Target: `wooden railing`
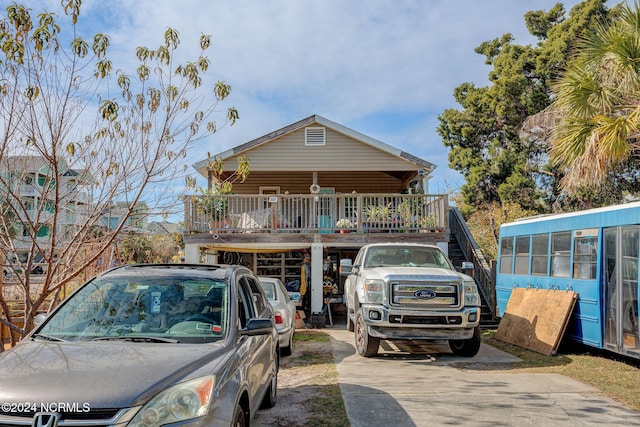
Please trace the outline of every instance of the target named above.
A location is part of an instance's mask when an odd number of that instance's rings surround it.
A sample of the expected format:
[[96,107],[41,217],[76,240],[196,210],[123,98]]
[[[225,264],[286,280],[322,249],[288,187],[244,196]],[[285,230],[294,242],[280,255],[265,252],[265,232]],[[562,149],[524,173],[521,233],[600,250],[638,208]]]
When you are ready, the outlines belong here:
[[189,196],[185,197],[185,233],[192,233],[213,231],[242,232],[275,232],[334,233],[342,230],[361,233],[372,232],[407,232],[440,231],[449,230],[448,195],[398,194],[280,194],[278,195],[237,195]]

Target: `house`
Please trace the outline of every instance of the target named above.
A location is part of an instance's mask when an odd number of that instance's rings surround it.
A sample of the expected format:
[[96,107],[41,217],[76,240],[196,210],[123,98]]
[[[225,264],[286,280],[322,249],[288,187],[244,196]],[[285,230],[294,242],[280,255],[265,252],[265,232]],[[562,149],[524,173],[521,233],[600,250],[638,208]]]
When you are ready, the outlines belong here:
[[130,208],[128,202],[113,202],[108,207],[103,210],[101,219],[104,227],[110,230],[115,230],[124,219],[125,222],[123,230],[126,232],[139,233],[143,233],[147,231],[148,225],[148,219],[150,210],[145,201],[139,201],[134,207],[130,214],[129,212]]
[[[49,162],[41,156],[8,156],[0,164],[0,186],[4,201],[9,207],[7,217],[13,222],[2,227],[6,230],[12,230],[11,243],[5,242],[6,249],[1,252],[8,258],[6,262],[19,260],[24,262],[33,242],[31,235],[35,229],[37,242],[41,247],[47,248],[55,227],[58,243],[62,243],[69,236],[74,236],[76,228],[82,226],[88,213],[92,210],[92,191],[93,177],[86,169],[73,169],[64,161],[59,161],[57,167],[57,176],[51,171]],[[57,208],[57,216],[54,223],[54,214]],[[38,258],[42,260],[42,254],[36,254]]]
[[[443,194],[429,194],[429,180],[436,167],[431,163],[316,114],[214,156],[225,163],[221,180],[236,172],[239,157],[244,156],[250,161],[250,174],[244,182],[235,182],[232,195],[186,196],[184,236],[186,262],[241,263],[250,267],[260,276],[278,277],[291,289],[299,284],[303,254],[311,254],[311,311],[315,313],[322,311],[325,291],[332,291],[332,301],[340,301],[343,282],[338,273],[341,260],[354,258],[359,248],[366,243],[381,241],[410,242],[428,242],[439,245],[446,253],[450,236],[448,197]],[[213,186],[218,176],[212,172],[207,158],[193,166]]]

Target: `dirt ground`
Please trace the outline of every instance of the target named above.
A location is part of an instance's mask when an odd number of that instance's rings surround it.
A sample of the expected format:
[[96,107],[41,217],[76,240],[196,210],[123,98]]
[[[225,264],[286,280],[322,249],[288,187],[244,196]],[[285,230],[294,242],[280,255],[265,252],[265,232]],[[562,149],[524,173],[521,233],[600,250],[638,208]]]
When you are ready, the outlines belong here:
[[[297,336],[294,343],[292,356],[282,357],[278,379],[278,392],[277,403],[274,408],[259,411],[251,426],[275,426],[284,427],[318,425],[318,419],[325,419],[332,416],[331,402],[326,401],[334,396],[339,418],[343,408],[342,398],[338,388],[337,373],[333,360],[330,341],[328,336],[320,330],[305,329],[296,331]],[[335,396],[337,390],[338,396]]]

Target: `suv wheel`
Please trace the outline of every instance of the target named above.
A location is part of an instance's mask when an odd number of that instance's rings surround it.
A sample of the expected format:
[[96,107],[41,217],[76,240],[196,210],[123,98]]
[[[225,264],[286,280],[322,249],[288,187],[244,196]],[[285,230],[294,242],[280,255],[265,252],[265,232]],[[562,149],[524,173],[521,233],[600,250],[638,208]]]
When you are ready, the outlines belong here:
[[481,342],[481,335],[479,326],[474,329],[474,333],[472,338],[465,340],[449,340],[449,346],[453,353],[458,356],[467,357],[471,357],[475,356],[478,352],[480,348]]
[[380,339],[376,337],[373,337],[368,334],[367,326],[364,321],[362,309],[358,309],[356,315],[356,319],[354,327],[355,331],[355,343],[358,354],[364,357],[371,357],[376,355],[378,351]]

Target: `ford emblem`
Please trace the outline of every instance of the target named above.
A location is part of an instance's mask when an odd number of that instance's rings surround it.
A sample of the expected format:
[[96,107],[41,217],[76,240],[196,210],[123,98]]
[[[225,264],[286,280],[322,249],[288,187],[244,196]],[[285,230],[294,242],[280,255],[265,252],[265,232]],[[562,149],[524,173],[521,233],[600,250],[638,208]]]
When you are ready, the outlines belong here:
[[419,299],[426,299],[424,300],[436,298],[437,295],[435,291],[429,290],[419,290],[414,293],[415,297]]

